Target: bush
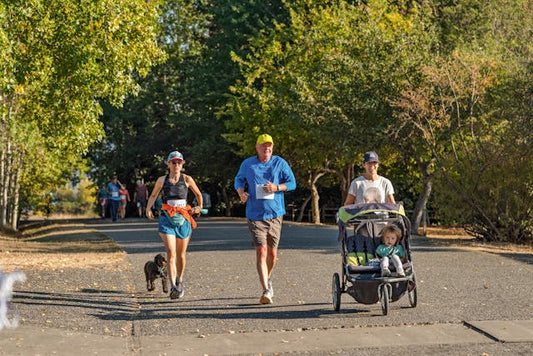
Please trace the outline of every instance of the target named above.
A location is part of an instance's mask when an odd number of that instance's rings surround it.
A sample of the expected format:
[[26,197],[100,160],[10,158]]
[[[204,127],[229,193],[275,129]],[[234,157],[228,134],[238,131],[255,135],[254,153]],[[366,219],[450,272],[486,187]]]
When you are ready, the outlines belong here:
[[91,182],[86,179],[84,179],[74,188],[69,185],[62,189],[58,189],[53,195],[52,207],[51,212],[57,213],[77,215],[90,215],[94,213],[95,205],[96,187]]

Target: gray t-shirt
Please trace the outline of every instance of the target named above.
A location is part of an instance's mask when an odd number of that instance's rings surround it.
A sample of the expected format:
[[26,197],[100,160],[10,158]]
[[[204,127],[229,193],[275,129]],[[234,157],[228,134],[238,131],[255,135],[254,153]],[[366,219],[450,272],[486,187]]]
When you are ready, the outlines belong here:
[[383,203],[387,202],[386,197],[394,194],[394,190],[392,184],[388,179],[378,175],[378,179],[374,181],[368,180],[363,176],[360,176],[353,180],[350,186],[348,193],[355,196],[355,203]]

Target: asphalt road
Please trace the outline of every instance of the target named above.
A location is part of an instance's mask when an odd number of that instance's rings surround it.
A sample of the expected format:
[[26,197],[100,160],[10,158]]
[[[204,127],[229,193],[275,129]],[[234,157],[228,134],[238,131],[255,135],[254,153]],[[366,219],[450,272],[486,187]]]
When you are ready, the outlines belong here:
[[[334,312],[331,303],[331,283],[333,272],[341,272],[341,259],[336,227],[294,224],[285,221],[279,251],[278,262],[273,278],[275,294],[273,305],[258,304],[261,291],[255,267],[255,258],[245,220],[239,219],[201,218],[189,245],[184,283],[186,288],[184,298],[172,302],[158,284],[154,292],[147,292],[142,266],[165,248],[157,234],[157,223],[144,220],[128,220],[118,223],[94,221],[90,225],[114,239],[127,254],[127,268],[121,272],[75,270],[45,275],[29,274],[29,281],[16,296],[15,301],[26,324],[47,324],[59,330],[117,337],[129,337],[127,349],[135,354],[147,349],[147,339],[160,345],[163,353],[165,342],[170,348],[181,347],[177,353],[219,353],[302,352],[316,354],[347,353],[356,348],[359,354],[376,354],[376,346],[386,355],[390,348],[415,354],[530,354],[533,344],[533,303],[532,288],[533,266],[512,255],[468,251],[435,245],[420,236],[412,239],[412,254],[418,282],[418,306],[410,308],[407,296],[390,305],[389,315],[383,317],[380,305],[359,305],[347,294],[343,294],[340,312]],[[415,338],[430,332],[436,337],[405,344],[380,341],[369,342],[365,348],[359,348],[350,335],[367,334],[385,329],[397,336],[411,331]],[[260,340],[278,340],[280,346],[266,345],[261,349]],[[514,331],[499,339],[497,331],[506,329]],[[45,287],[55,284],[61,278],[64,288]]]
[[[533,317],[532,266],[502,255],[464,251],[431,245],[423,238],[412,238],[413,259],[419,285],[418,306],[411,309],[406,296],[392,304],[390,314],[383,317],[380,305],[359,305],[347,294],[342,295],[341,312],[334,312],[331,306],[331,281],[333,273],[341,271],[340,249],[335,226],[316,226],[285,223],[279,250],[279,259],[273,278],[276,302],[270,306],[258,305],[261,290],[255,268],[255,254],[250,244],[247,226],[243,220],[210,219],[201,221],[189,244],[185,280],[186,293],[182,301],[172,301],[162,294],[160,287],[154,292],[146,292],[142,268],[145,262],[164,249],[157,232],[156,224],[138,223],[94,226],[114,239],[128,254],[128,259],[135,271],[134,288],[139,305],[140,330],[146,334],[183,333],[200,332],[287,330],[302,328],[325,328],[368,325],[387,325],[449,323],[473,320],[511,320],[528,319]],[[153,327],[158,324],[166,327]]]

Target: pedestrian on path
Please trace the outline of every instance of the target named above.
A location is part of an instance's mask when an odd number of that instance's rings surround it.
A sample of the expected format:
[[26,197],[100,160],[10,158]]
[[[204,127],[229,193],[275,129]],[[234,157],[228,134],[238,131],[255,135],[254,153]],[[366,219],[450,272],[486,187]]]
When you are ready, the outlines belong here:
[[104,218],[106,217],[106,210],[108,202],[108,194],[107,187],[105,183],[103,183],[98,193],[99,202],[100,210],[101,217]]
[[[171,285],[170,299],[177,299],[183,297],[184,293],[183,279],[186,263],[186,253],[192,231],[197,226],[192,216],[200,213],[203,206],[202,195],[193,178],[189,175],[185,175],[182,171],[185,161],[182,154],[176,150],[168,155],[166,163],[169,169],[169,174],[158,178],[152,191],[147,204],[146,213],[149,219],[154,220],[152,208],[161,190],[163,192],[161,212],[158,219],[159,224],[158,231],[166,249],[168,274]],[[198,205],[192,208],[187,203],[188,188],[192,190]]]
[[255,147],[258,155],[247,158],[243,161],[235,178],[234,187],[237,191],[241,201],[246,204],[246,215],[253,245],[256,251],[256,266],[263,292],[260,299],[261,304],[270,304],[274,295],[271,278],[276,263],[278,246],[281,234],[282,224],[285,213],[284,192],[296,189],[296,180],[290,167],[284,159],[278,156],[272,155],[274,143],[272,137],[267,134],[262,134],[257,139]]
[[131,199],[130,198],[129,192],[125,185],[120,183],[119,186],[120,186],[119,195],[120,199],[119,212],[118,214],[121,219],[125,219],[126,213],[126,208]]
[[119,196],[120,188],[120,184],[116,175],[113,175],[110,182],[108,183],[107,188],[109,199],[112,220],[113,222],[117,221],[117,218],[120,201],[120,194]]
[[137,180],[136,183],[134,194],[134,201],[136,205],[138,212],[138,216],[141,217],[146,217],[146,207],[148,196],[148,190],[145,184],[143,184],[141,180]]
[[384,177],[378,175],[378,170],[380,162],[377,153],[373,151],[369,151],[364,154],[363,163],[364,173],[352,181],[346,198],[344,204],[344,206],[356,203],[395,203],[393,186],[390,180]]

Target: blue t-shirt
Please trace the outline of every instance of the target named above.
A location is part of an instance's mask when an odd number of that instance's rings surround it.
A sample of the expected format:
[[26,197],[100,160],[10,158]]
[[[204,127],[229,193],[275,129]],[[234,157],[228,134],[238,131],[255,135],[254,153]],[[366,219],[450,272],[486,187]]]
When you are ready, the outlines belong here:
[[267,199],[272,195],[266,194],[265,199],[258,198],[257,194],[257,189],[261,190],[263,185],[269,182],[279,185],[284,183],[289,191],[296,189],[296,180],[292,171],[288,164],[282,157],[272,155],[270,161],[264,162],[260,162],[256,156],[245,159],[242,163],[236,176],[234,185],[235,189],[244,188],[247,183],[248,187],[247,191],[249,195],[246,205],[246,217],[251,220],[264,220],[276,218],[285,215],[284,195],[282,191],[273,192],[273,199]]
[[107,187],[107,191],[108,189],[110,199],[116,201],[120,201],[119,191],[120,191],[118,184],[114,184],[113,182],[109,182]]

